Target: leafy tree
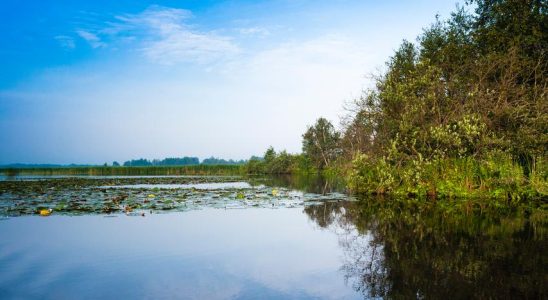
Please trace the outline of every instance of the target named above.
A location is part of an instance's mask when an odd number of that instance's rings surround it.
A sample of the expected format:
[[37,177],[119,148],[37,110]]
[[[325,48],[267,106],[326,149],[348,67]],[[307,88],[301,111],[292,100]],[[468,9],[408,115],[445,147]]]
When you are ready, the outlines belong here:
[[297,172],[304,165],[301,163],[302,155],[297,155],[291,154],[284,150],[278,153],[274,149],[273,147],[269,147],[262,158],[253,156],[246,162],[245,169],[248,174],[288,174]]
[[142,158],[140,159],[138,159],[124,162],[124,166],[152,166],[152,164],[149,160]]
[[[545,55],[548,37],[545,1],[510,1],[485,0],[472,2],[478,4],[474,15],[460,7],[446,23],[438,20],[418,38],[418,45],[405,41],[387,63],[388,71],[377,78],[376,88],[366,93],[360,109],[347,127],[344,136],[345,144],[363,151],[375,151],[377,156],[398,153],[398,162],[422,158],[429,159],[440,158],[440,152],[446,152],[443,157],[477,156],[482,155],[492,149],[506,150],[519,160],[546,155],[548,110],[546,75],[548,70]],[[361,120],[365,117],[371,126],[364,132]],[[367,147],[354,147],[363,144],[364,140],[376,145]],[[466,136],[467,132],[473,135],[481,131],[480,136]],[[459,124],[469,126],[455,129]],[[440,141],[441,136],[446,136],[444,142]],[[441,147],[449,151],[440,151]]]
[[261,158],[257,157],[253,156],[255,157],[250,158],[247,163],[246,162],[245,169],[247,174],[262,174],[266,173],[264,160]]
[[150,161],[143,158],[124,162],[124,166],[178,166],[193,165],[197,165],[200,163],[198,157],[183,157],[181,158],[166,158],[161,160],[157,159]]
[[196,157],[184,157],[180,158],[166,158],[162,160],[155,160],[153,161],[153,165],[166,166],[189,165],[197,165],[200,163],[198,158]]
[[265,153],[263,157],[264,161],[268,164],[272,163],[276,157],[276,152],[272,146],[270,146]]
[[316,122],[314,126],[310,126],[303,136],[303,145],[302,147],[304,155],[308,157],[319,170],[321,170],[329,166],[337,157],[341,152],[339,147],[340,135],[335,129],[333,125],[325,118],[319,118]]
[[211,157],[203,160],[201,164],[208,165],[234,165],[243,164],[246,162],[243,160],[238,160],[238,161],[230,159],[230,160],[221,159],[213,157]]
[[[503,186],[510,182],[539,182],[534,191],[545,190],[546,168],[545,164],[548,147],[548,92],[546,51],[548,47],[547,2],[538,0],[473,0],[474,11],[460,8],[446,22],[438,19],[419,36],[417,45],[406,40],[388,61],[386,72],[375,77],[376,85],[356,102],[351,115],[343,123],[342,146],[347,157],[355,158],[350,176],[356,179],[356,186],[381,192],[405,186],[404,192],[414,193],[417,186],[428,186],[432,193],[449,186],[460,195],[478,187],[486,188],[483,170],[495,156],[509,171],[514,169],[506,163],[512,159],[524,173],[503,172],[506,179],[492,184],[491,188]],[[448,166],[449,161],[453,170],[461,170],[451,180],[440,165]],[[454,183],[460,175],[464,176],[461,187]]]

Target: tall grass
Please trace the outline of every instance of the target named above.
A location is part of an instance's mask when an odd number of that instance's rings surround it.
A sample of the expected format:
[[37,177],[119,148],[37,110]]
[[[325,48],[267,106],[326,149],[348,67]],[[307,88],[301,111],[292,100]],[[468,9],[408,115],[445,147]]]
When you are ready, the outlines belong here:
[[513,205],[527,199],[544,199],[548,196],[547,169],[546,164],[541,158],[537,159],[535,166],[530,174],[526,175],[522,167],[508,155],[503,153],[494,153],[481,159],[467,158],[449,158],[431,161],[413,161],[404,165],[396,166],[383,159],[372,159],[366,156],[358,156],[353,162],[348,177],[349,186],[354,191],[360,193],[429,196],[437,198],[489,198],[512,202]]
[[57,175],[87,175],[91,176],[132,175],[239,175],[243,173],[243,166],[239,165],[190,165],[186,166],[151,166],[129,167],[112,167],[108,166],[78,167],[39,168],[8,168],[0,169],[0,173],[7,176],[24,175],[42,175],[46,176]]

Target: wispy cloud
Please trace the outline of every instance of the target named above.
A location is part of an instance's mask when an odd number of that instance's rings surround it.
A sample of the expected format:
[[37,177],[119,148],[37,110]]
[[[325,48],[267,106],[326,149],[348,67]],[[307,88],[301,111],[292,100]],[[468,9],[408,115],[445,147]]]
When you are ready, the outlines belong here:
[[269,35],[270,35],[270,31],[267,29],[263,27],[259,27],[257,26],[255,27],[241,28],[238,30],[241,35],[248,36],[254,36],[265,37]]
[[54,37],[54,39],[58,41],[61,47],[65,48],[66,49],[71,50],[75,48],[75,42],[73,38],[69,36],[63,35],[59,35]]
[[140,53],[154,63],[170,65],[187,62],[200,63],[210,63],[237,53],[239,49],[231,37],[220,35],[212,31],[200,30],[191,25],[189,21],[193,17],[191,11],[183,9],[178,9],[159,6],[152,6],[138,14],[128,14],[116,16],[114,21],[107,22],[104,27],[95,34],[89,31],[79,30],[77,33],[95,48],[106,46],[107,42],[116,45],[127,43],[133,43]]
[[93,48],[99,48],[106,47],[107,44],[102,41],[100,37],[95,34],[85,30],[79,30],[75,32],[88,43]]

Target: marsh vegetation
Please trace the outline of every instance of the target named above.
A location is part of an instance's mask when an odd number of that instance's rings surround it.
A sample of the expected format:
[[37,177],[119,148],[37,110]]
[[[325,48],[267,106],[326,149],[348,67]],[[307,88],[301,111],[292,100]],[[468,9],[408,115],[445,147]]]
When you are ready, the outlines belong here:
[[434,199],[453,198],[478,198],[508,206],[545,204],[548,193],[548,166],[547,162],[548,138],[548,90],[547,73],[548,23],[546,2],[540,1],[493,1],[477,0],[457,9],[448,20],[436,19],[417,39],[416,44],[405,40],[387,62],[385,71],[372,76],[376,84],[348,105],[348,114],[341,121],[341,127],[338,131],[328,120],[321,118],[303,134],[302,154],[290,155],[269,149],[262,160],[248,162],[248,173],[289,173],[320,172],[344,176],[350,189],[357,193],[370,194],[386,194]]

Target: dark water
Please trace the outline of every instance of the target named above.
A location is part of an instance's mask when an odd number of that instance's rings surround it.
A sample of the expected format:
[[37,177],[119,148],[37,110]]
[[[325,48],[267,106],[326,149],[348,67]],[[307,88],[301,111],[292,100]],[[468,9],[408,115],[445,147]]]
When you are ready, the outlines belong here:
[[[0,219],[0,299],[7,299],[341,299],[385,298],[390,299],[545,299],[548,294],[546,220],[543,216],[514,213],[468,213],[408,202],[366,199],[359,201],[319,200],[314,200],[295,207],[273,206],[268,205],[238,209],[228,209],[205,206],[182,212],[147,213],[144,217],[119,213],[111,215],[97,214],[72,215],[55,213],[49,216],[24,215]],[[340,192],[341,186],[317,179],[272,178],[250,180],[250,186],[267,185],[295,191],[286,195]]]

